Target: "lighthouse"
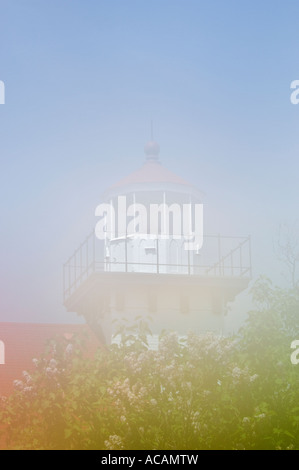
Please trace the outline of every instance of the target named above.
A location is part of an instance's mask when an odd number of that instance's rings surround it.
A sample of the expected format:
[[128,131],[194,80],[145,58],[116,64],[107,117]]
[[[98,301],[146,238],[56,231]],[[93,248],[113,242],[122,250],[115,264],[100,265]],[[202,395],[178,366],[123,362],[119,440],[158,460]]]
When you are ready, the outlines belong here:
[[82,315],[103,343],[110,343],[117,323],[123,319],[132,323],[136,317],[152,318],[151,329],[156,336],[163,330],[174,330],[183,336],[190,330],[197,332],[223,332],[226,305],[248,286],[251,276],[251,253],[249,237],[221,236],[217,234],[206,234],[203,223],[204,217],[203,193],[191,184],[162,165],[160,158],[160,146],[152,140],[145,145],[145,160],[140,168],[111,186],[104,192],[101,203],[95,213],[98,219],[96,227],[64,265],[64,304],[67,310]]

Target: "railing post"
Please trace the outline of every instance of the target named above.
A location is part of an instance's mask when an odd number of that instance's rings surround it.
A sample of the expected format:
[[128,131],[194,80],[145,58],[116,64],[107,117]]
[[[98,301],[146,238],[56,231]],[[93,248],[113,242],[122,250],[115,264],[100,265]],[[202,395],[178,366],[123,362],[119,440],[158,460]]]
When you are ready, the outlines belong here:
[[244,245],[240,244],[240,276],[242,276],[243,268],[242,263],[243,265],[242,260],[242,246]]
[[127,250],[128,236],[127,231],[126,229],[125,245],[125,271],[127,274],[128,270],[128,255]]
[[251,247],[251,237],[249,234],[248,238],[249,248],[249,256],[250,272],[250,278],[252,278],[252,262]]
[[224,274],[223,271],[223,266],[221,264],[221,260],[222,262],[221,257],[222,257],[221,246],[221,241],[220,234],[218,234],[218,251],[219,267],[219,276],[223,275]]
[[76,290],[77,287],[77,252],[78,254],[77,250],[75,253],[74,260],[74,284]]
[[89,273],[89,264],[88,260],[89,262],[88,257],[89,257],[88,254],[88,239],[87,237],[85,244],[86,242],[86,261],[87,277]]
[[96,239],[94,231],[93,234],[93,262],[93,270],[95,273],[96,269]]
[[66,290],[65,283],[66,285],[65,280],[65,263],[63,266],[63,299],[65,302],[66,296]]
[[80,276],[81,280],[83,276],[83,264],[82,249],[82,243],[80,246]]
[[157,250],[156,248],[157,256],[157,274],[159,274],[159,243],[158,236],[156,240],[156,244]]

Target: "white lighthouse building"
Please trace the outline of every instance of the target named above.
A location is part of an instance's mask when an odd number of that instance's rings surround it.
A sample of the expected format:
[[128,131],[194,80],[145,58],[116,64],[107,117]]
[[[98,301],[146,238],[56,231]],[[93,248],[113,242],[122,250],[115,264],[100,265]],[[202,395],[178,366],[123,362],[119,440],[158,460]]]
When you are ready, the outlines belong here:
[[142,167],[112,186],[104,193],[103,200],[95,213],[100,217],[97,229],[84,241],[64,266],[64,303],[68,311],[83,315],[87,322],[104,342],[109,343],[114,331],[114,322],[123,318],[132,321],[139,316],[152,318],[151,330],[157,335],[164,329],[177,331],[184,335],[189,329],[198,332],[213,331],[222,332],[226,305],[248,286],[251,275],[250,237],[226,237],[206,235],[203,225],[202,192],[164,167],[159,160],[159,145],[151,140],[145,147],[146,158]]

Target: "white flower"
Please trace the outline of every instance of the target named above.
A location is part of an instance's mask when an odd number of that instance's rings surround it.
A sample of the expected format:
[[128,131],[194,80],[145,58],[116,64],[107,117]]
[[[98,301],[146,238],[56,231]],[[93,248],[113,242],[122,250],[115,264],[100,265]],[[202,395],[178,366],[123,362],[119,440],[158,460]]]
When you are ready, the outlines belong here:
[[48,377],[51,377],[55,375],[58,371],[58,369],[56,368],[47,367],[49,368],[45,368],[47,369],[45,370]]
[[70,342],[70,344],[67,345],[69,346],[67,346],[65,351],[67,355],[71,355],[73,351],[73,346]]
[[24,383],[20,380],[14,380],[13,385],[14,383],[14,387],[18,390],[21,390],[22,391],[24,387]]
[[250,418],[246,417],[244,417],[243,420],[243,424],[249,424],[250,422]]
[[241,374],[242,376],[242,371],[239,367],[235,367],[232,372],[232,376],[235,378],[240,378]]
[[266,418],[266,414],[264,413],[262,413],[260,414],[256,416],[254,416],[258,419],[265,419]]
[[27,384],[28,384],[32,383],[32,379],[28,372],[24,371],[23,372],[23,377],[24,377]]
[[49,363],[50,368],[54,369],[54,367],[55,369],[57,365],[57,361],[55,359],[51,359]]
[[256,374],[254,374],[254,375],[250,377],[250,381],[251,383],[258,379],[259,376]]
[[110,439],[105,441],[105,445],[108,450],[120,450],[124,449],[124,446],[121,437],[116,435],[113,435],[109,436],[109,438]]
[[151,399],[150,401],[151,405],[156,406],[157,405],[157,401],[155,399]]

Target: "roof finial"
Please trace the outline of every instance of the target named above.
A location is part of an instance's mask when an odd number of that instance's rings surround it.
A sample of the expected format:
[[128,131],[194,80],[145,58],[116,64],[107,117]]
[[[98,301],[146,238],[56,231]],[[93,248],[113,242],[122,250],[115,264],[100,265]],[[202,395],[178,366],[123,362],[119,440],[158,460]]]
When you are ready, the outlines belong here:
[[151,140],[146,144],[145,148],[145,152],[147,160],[158,160],[159,158],[160,147],[159,147],[158,143],[154,141],[153,122],[152,118],[151,120]]

